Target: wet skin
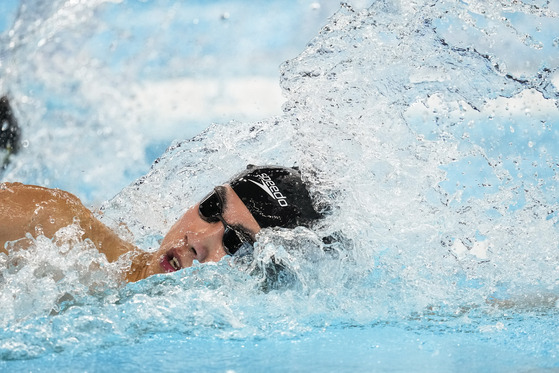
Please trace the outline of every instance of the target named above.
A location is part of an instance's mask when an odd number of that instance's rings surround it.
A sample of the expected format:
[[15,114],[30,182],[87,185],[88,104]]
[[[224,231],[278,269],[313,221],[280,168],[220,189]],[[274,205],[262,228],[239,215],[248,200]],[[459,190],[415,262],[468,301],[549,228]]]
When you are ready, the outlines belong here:
[[[140,258],[139,262],[133,264],[129,279],[134,281],[158,273],[173,272],[180,269],[192,266],[194,259],[200,263],[211,262],[216,262],[227,255],[223,243],[224,226],[220,221],[210,223],[201,218],[198,212],[199,203],[190,208],[172,227],[164,238],[158,251]],[[225,203],[222,216],[229,225],[238,227],[248,233],[253,237],[260,231],[260,227],[247,208],[230,186],[224,185],[222,197]]]
[[85,207],[77,197],[65,191],[18,183],[0,183],[0,252],[8,253],[5,244],[9,241],[18,240],[18,247],[24,248],[32,243],[30,239],[26,239],[26,234],[31,234],[34,238],[41,234],[51,239],[59,229],[78,221],[84,232],[83,239],[91,239],[100,252],[104,253],[109,261],[116,261],[120,255],[135,249],[133,245],[121,239],[113,231],[96,219],[92,212]]
[[[172,227],[164,238],[159,249],[153,253],[142,252],[130,243],[123,240],[114,232],[102,223],[73,195],[64,191],[17,183],[0,183],[0,252],[7,253],[6,242],[19,239],[30,233],[35,237],[40,233],[52,239],[57,230],[72,223],[76,217],[84,233],[83,239],[87,238],[93,241],[100,252],[105,254],[109,261],[116,261],[121,255],[131,252],[135,253],[130,270],[123,276],[126,281],[136,281],[158,273],[172,272],[192,265],[194,260],[201,263],[218,261],[226,255],[222,240],[225,226],[220,222],[208,223],[198,215],[198,204],[191,207]],[[225,184],[221,195],[225,202],[222,217],[230,226],[239,226],[253,237],[260,229],[259,225],[241,200],[229,186]],[[25,247],[24,243],[17,246]]]

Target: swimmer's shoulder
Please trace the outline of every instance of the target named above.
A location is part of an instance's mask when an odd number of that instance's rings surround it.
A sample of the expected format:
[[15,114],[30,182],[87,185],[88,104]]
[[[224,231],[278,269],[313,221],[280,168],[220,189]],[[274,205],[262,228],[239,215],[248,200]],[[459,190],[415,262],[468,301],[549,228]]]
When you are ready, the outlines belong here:
[[0,195],[4,198],[13,198],[17,196],[26,196],[34,199],[55,198],[71,200],[73,202],[80,202],[79,198],[72,194],[63,190],[28,184],[24,184],[19,182],[2,182],[0,185]]
[[104,253],[109,261],[114,261],[121,255],[134,249],[133,245],[123,240],[113,231],[98,220],[90,209],[84,206],[80,199],[71,193],[60,189],[55,189],[34,185],[18,183],[5,182],[0,184],[0,221],[4,224],[0,224],[0,252],[7,241],[11,241],[24,237],[28,232],[35,236],[36,228],[40,227],[41,234],[51,239],[60,228],[70,225],[77,221],[84,232],[84,238],[92,240],[100,252]]
[[36,228],[40,227],[46,236],[51,237],[59,229],[72,223],[75,217],[87,221],[91,219],[91,213],[81,202],[77,197],[70,193],[57,189],[52,189],[44,187],[19,183],[5,182],[0,184],[0,219],[2,223],[0,227],[0,244],[23,237],[27,233],[34,233]]

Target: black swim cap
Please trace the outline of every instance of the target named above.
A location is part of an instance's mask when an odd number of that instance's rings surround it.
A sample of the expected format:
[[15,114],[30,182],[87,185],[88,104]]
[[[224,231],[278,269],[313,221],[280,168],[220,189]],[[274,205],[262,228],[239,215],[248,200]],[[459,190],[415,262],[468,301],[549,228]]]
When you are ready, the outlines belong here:
[[287,228],[293,228],[297,226],[308,226],[312,221],[321,217],[313,208],[312,201],[297,169],[275,166],[266,166],[260,167],[249,165],[246,170],[232,179],[229,184],[250,211],[261,228],[277,226]]

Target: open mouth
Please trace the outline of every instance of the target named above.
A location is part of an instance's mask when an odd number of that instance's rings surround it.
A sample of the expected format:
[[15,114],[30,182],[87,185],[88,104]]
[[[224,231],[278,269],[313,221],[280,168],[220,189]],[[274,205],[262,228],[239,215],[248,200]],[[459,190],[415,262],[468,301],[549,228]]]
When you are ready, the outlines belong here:
[[177,271],[182,268],[182,266],[178,257],[175,252],[175,250],[171,250],[161,257],[160,264],[162,268],[165,272],[173,272]]

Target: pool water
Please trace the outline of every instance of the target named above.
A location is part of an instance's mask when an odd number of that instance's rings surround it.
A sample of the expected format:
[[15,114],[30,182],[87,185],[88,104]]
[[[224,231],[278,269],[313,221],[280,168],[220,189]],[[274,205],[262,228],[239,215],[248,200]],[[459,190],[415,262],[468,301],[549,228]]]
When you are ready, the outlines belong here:
[[[559,232],[558,222],[559,92],[558,5],[546,2],[379,1],[341,5],[319,2],[185,2],[163,1],[23,2],[2,35],[1,89],[9,94],[22,128],[25,145],[3,173],[2,180],[20,180],[70,189],[99,211],[100,219],[145,250],[155,250],[166,231],[185,209],[247,164],[283,164],[299,166],[317,203],[329,213],[311,229],[263,229],[250,262],[227,257],[218,263],[199,264],[172,274],[154,276],[134,284],[119,284],[116,272],[128,262],[108,263],[89,242],[80,239],[76,226],[65,227],[58,242],[39,237],[29,250],[0,257],[0,325],[0,371],[209,371],[226,372],[283,371],[497,372],[558,370]],[[262,92],[273,94],[274,78],[281,89],[277,97],[264,102]]]

